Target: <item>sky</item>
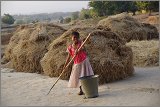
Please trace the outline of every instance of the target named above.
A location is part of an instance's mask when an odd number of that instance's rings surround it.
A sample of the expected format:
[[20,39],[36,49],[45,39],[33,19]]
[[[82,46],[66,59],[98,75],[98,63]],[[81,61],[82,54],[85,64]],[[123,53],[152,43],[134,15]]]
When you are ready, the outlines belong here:
[[88,2],[90,1],[1,1],[1,15],[5,14],[3,13],[8,13],[12,15],[19,14],[29,14],[46,13],[63,12],[70,12],[79,11],[83,8],[87,8],[88,6]]

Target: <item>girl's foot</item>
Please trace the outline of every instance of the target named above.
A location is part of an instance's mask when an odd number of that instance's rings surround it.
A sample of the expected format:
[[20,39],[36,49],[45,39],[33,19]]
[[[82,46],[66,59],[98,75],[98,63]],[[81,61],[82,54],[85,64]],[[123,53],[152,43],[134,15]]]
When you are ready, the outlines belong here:
[[81,91],[77,94],[80,95],[84,95],[83,91]]

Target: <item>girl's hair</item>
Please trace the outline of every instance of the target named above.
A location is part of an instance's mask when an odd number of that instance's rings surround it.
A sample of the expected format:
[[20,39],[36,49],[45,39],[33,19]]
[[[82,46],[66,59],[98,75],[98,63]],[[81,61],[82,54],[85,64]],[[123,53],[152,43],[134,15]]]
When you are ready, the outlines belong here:
[[79,33],[75,31],[73,33],[72,31],[72,36],[73,36],[78,39],[79,39]]

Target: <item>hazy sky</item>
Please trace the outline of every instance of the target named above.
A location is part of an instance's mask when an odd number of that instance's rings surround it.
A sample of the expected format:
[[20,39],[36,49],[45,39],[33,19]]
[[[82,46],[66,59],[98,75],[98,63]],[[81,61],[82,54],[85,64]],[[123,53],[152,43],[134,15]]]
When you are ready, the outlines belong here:
[[1,15],[5,14],[3,13],[8,13],[13,15],[14,14],[27,14],[44,13],[61,12],[69,12],[78,11],[82,9],[83,8],[87,8],[88,6],[88,2],[90,1],[1,1]]

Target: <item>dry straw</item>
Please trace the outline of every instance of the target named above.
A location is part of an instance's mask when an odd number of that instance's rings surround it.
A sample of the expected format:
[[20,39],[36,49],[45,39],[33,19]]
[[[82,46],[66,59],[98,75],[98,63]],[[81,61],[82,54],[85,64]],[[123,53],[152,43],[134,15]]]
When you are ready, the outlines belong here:
[[133,54],[133,62],[135,66],[158,66],[159,64],[159,42],[158,40],[154,40],[146,41],[147,40],[141,41],[134,41],[136,40],[132,41],[126,44],[128,46],[132,48]]
[[110,29],[112,29],[110,30],[118,34],[128,42],[132,40],[145,40],[149,39],[158,38],[158,32],[157,28],[149,24],[144,24],[139,22],[128,14],[126,13],[122,13],[120,14],[114,15],[104,19],[100,21],[99,20],[98,26],[102,26]]
[[[61,36],[52,42],[49,47],[49,50],[41,60],[41,64],[45,74],[51,76],[51,77],[55,77],[59,76],[64,65],[67,54],[66,49],[68,44],[71,44],[71,39],[70,35],[72,31],[77,31],[81,34],[81,39],[83,39],[87,37],[88,33],[92,32],[89,40],[85,45],[85,46],[87,50],[88,56],[94,71],[94,73],[99,75],[100,83],[101,84],[112,81],[123,79],[132,75],[134,71],[132,60],[133,56],[131,48],[125,46],[125,42],[117,35],[114,33],[110,31],[98,30],[100,29],[89,27],[81,27],[77,28],[73,28],[67,31]],[[69,79],[70,74],[71,72],[72,66],[70,66],[66,72],[62,75],[61,79]]]
[[11,63],[12,67],[18,71],[27,72],[42,72],[42,68],[40,64],[40,61],[41,59],[47,51],[47,48],[48,46],[52,41],[53,40],[62,34],[62,33],[66,30],[56,25],[44,23],[41,24],[37,23],[38,24],[24,25],[20,26],[15,32],[10,41],[5,51],[5,59],[12,62]]
[[[140,40],[157,38],[158,32],[156,28],[149,24],[141,23],[127,14],[124,13],[109,17],[100,21],[96,27],[92,26],[85,26],[73,27],[67,31],[61,27],[53,24],[41,23],[27,25],[23,25],[17,28],[8,45],[4,55],[6,60],[10,61],[13,68],[18,71],[27,72],[40,72],[40,73],[44,72],[44,74],[53,77],[58,77],[60,74],[64,65],[67,54],[66,50],[68,45],[71,44],[71,36],[70,36],[73,31],[79,31],[82,41],[86,38],[89,33],[91,33],[91,37],[86,43],[85,45],[88,55],[90,61],[95,74],[99,75],[100,84],[126,78],[132,75],[134,71],[133,64],[133,60],[135,65],[150,65],[157,64],[158,55],[158,51],[157,47],[153,48],[153,46],[149,51],[152,53],[147,55],[141,55],[147,53],[146,50],[145,45],[152,46],[153,42],[149,44],[151,42],[144,43],[138,42],[140,47],[136,48],[134,46],[137,42],[132,41],[126,45],[126,41],[128,42],[134,39]],[[72,65],[70,65],[67,71],[62,75],[61,79],[65,79],[65,80],[69,79],[71,73]],[[138,50],[144,51],[142,52]]]

